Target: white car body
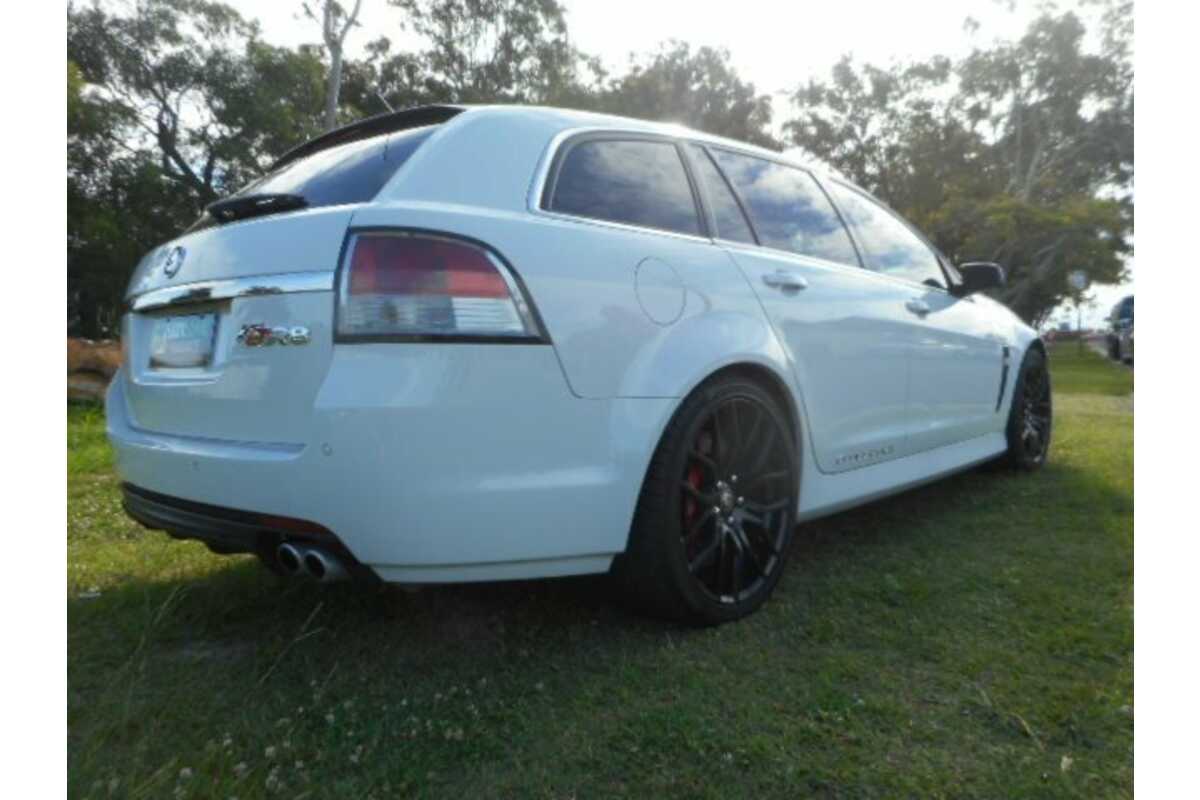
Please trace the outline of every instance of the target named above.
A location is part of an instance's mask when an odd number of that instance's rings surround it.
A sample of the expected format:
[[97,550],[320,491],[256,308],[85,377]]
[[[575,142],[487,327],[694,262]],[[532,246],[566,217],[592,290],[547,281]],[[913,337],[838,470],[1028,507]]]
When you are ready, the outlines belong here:
[[[674,412],[693,389],[720,370],[740,366],[785,398],[797,429],[800,481],[797,519],[809,520],[935,479],[1004,453],[1014,371],[1037,334],[1006,308],[982,295],[963,296],[866,269],[762,247],[544,211],[543,189],[558,149],[580,132],[630,134],[706,144],[793,164],[776,153],[673,126],[545,108],[472,107],[445,120],[370,202],[310,208],[192,231],[146,255],[131,278],[122,335],[126,359],[107,396],[108,427],[122,481],[147,492],[201,506],[308,521],[333,532],[355,559],[387,582],[426,583],[508,579],[604,572],[625,548],[646,468]],[[544,325],[545,340],[523,344],[486,342],[334,342],[336,277],[349,230],[398,228],[430,231],[485,243],[510,265]],[[198,368],[154,369],[148,364],[149,329],[157,315],[210,308],[218,319],[211,363]],[[236,339],[243,325],[306,327],[304,346],[244,347]],[[786,292],[768,285],[777,273],[799,278],[808,288]],[[170,277],[163,262],[177,247],[183,262]]]

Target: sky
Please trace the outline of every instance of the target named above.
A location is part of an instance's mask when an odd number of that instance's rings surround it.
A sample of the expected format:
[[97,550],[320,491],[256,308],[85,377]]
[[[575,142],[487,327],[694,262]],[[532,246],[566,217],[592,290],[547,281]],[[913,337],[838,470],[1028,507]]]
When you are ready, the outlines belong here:
[[[724,47],[742,78],[753,83],[759,92],[773,95],[776,120],[788,116],[785,93],[812,78],[827,77],[832,66],[846,53],[873,64],[924,58],[938,54],[958,56],[1001,39],[1016,39],[1043,4],[1034,0],[839,0],[817,3],[738,0],[734,3],[710,4],[697,0],[560,0],[566,9],[569,35],[577,48],[599,57],[612,72],[623,73],[631,55],[654,51],[660,43],[675,38],[694,46]],[[300,0],[225,0],[248,17],[260,20],[263,38],[275,44],[292,46],[319,42],[319,25],[302,16]],[[384,0],[362,0],[361,28],[352,32],[346,46],[351,57],[359,56],[366,42],[385,34],[399,48],[414,41],[400,29],[404,16]],[[1132,282],[1123,286],[1093,287],[1094,307],[1084,311],[1084,326],[1096,326],[1115,302],[1132,291]],[[1078,0],[1060,0],[1058,8],[1079,8]],[[963,25],[968,16],[980,24],[972,34]]]
[[[817,6],[813,4],[744,0],[720,7],[690,0],[561,0],[566,9],[569,33],[576,47],[601,57],[609,68],[619,70],[627,63],[629,54],[654,50],[660,42],[675,38],[697,46],[726,46],[739,72],[764,92],[773,93],[789,89],[810,77],[823,75],[846,52],[870,61],[924,57],[938,53],[953,55],[967,52],[974,45],[1017,35],[1035,14],[1035,3],[1023,0],[1010,13],[1008,3],[995,0],[919,0],[903,3],[874,0],[842,0]],[[266,40],[291,45],[319,40],[319,27],[300,13],[301,3],[284,0],[225,0],[248,16],[260,20]],[[362,0],[361,29],[353,32],[347,48],[355,56],[366,42],[382,34],[403,43],[399,28],[404,16],[384,0]],[[968,16],[980,21],[979,31],[970,36],[962,25]],[[1077,2],[1060,2],[1061,7],[1076,7]],[[797,9],[781,14],[779,9]]]

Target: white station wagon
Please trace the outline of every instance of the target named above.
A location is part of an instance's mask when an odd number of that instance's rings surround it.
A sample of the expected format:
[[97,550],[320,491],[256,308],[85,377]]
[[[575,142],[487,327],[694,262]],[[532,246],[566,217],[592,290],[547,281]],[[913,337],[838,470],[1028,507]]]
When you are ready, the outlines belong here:
[[254,552],[274,571],[328,580],[355,576],[412,585],[614,572],[621,591],[650,612],[699,624],[735,620],[761,605],[781,576],[795,525],[996,458],[1030,470],[1044,462],[1051,432],[1051,396],[1045,349],[1030,326],[978,291],[1001,285],[1004,273],[994,264],[953,265],[902,219],[860,189],[766,150],[673,126],[547,108],[426,106],[369,119],[320,136],[285,155],[265,177],[212,207],[187,233],[147,254],[130,280],[123,329],[124,365],[108,391],[107,412],[128,514],[150,528],[204,541],[217,553]]

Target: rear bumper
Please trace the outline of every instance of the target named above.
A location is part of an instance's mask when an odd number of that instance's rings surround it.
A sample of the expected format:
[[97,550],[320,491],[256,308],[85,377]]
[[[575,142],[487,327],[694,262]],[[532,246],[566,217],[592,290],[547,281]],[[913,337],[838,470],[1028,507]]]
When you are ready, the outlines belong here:
[[654,445],[677,401],[666,399],[580,400],[569,393],[551,347],[470,345],[436,346],[357,345],[338,349],[312,411],[311,426],[303,441],[285,443],[232,441],[146,431],[130,415],[123,372],[111,384],[107,405],[108,428],[130,515],[147,525],[211,543],[218,549],[251,551],[288,533],[262,521],[268,517],[301,521],[341,542],[347,556],[389,582],[424,583],[511,579],[602,572],[625,547],[637,495]]
[[126,514],[147,528],[167,532],[176,538],[201,540],[222,552],[237,553],[250,553],[265,552],[270,543],[262,540],[272,533],[279,539],[283,538],[282,533],[265,530],[260,519],[256,525],[255,515],[184,501],[162,495],[128,484],[122,484],[122,504]]
[[374,577],[371,571],[357,562],[336,535],[319,525],[302,520],[258,514],[203,504],[163,495],[127,483],[122,485],[122,504],[127,515],[149,529],[163,531],[176,538],[201,540],[215,551],[222,553],[250,553],[273,559],[275,550],[282,541],[302,542],[320,546],[338,557],[353,576],[367,579]]

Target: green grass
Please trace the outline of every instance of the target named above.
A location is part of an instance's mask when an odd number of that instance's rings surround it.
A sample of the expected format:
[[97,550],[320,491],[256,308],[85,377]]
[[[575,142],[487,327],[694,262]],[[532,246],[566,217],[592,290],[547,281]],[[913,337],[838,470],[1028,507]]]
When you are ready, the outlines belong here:
[[1076,394],[1097,394],[1111,396],[1126,396],[1134,391],[1134,371],[1112,362],[1086,345],[1081,348],[1078,342],[1064,342],[1053,347],[1051,351],[1052,382],[1055,391]]
[[749,620],[715,629],[685,630],[629,615],[612,602],[601,578],[441,588],[420,593],[282,582],[246,558],[212,556],[202,546],[143,531],[123,517],[97,412],[69,408],[68,648],[68,792],[77,797],[633,797],[1103,797],[1133,794],[1133,502],[1131,402],[1111,389],[1127,379],[1123,367],[1055,350],[1056,436],[1049,465],[1035,476],[980,469],[804,527],[789,568],[770,603]]
[[112,466],[112,451],[107,442],[103,409],[98,405],[82,403],[69,403],[67,440],[68,458],[68,475],[77,476],[104,471]]

